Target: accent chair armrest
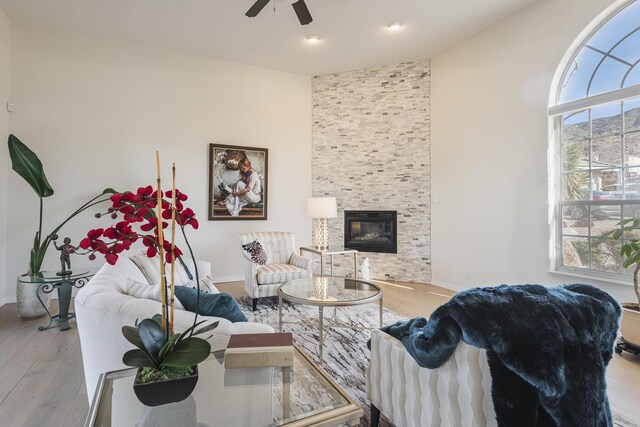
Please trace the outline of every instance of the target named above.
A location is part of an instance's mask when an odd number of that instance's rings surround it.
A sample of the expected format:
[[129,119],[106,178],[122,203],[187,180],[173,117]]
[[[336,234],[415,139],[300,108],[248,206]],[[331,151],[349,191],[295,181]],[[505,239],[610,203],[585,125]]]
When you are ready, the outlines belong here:
[[289,260],[289,264],[299,268],[301,268],[312,272],[313,268],[313,263],[312,259],[302,256],[298,255],[294,253],[295,254],[292,254]]

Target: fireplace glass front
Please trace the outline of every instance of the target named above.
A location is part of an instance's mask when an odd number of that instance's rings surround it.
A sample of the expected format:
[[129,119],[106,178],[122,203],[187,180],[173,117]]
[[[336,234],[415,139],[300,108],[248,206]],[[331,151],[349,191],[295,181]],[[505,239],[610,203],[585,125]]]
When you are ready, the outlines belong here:
[[345,222],[344,245],[346,249],[355,249],[364,252],[397,253],[397,211],[345,211]]

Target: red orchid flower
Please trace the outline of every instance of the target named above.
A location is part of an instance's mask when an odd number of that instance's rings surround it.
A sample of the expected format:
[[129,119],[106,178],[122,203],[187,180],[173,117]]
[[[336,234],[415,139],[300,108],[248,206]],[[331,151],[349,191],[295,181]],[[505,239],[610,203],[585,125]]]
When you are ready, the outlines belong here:
[[[171,263],[172,262],[171,251],[171,242],[170,242],[166,240],[163,243],[163,247],[165,251],[165,258],[167,263]],[[175,255],[176,259],[181,256],[183,255],[182,251],[176,246],[174,247]]]
[[[93,229],[88,232],[86,238],[82,239],[79,246],[83,249],[87,249],[94,246],[95,242],[101,237],[102,237],[104,233],[104,229],[101,228],[97,229]],[[105,242],[100,241],[103,243]]]
[[[180,191],[181,190],[176,189],[176,201],[186,201],[188,198],[188,196]],[[172,200],[173,194],[172,190],[170,190],[166,192],[166,197]]]
[[[147,218],[147,222],[144,224],[140,225],[140,229],[143,231],[150,231],[157,228],[158,224],[158,220],[154,217],[151,217]],[[162,224],[162,228],[164,229],[168,227],[168,223],[163,221]]]
[[178,224],[182,226],[191,225],[194,229],[198,229],[199,225],[198,221],[195,217],[195,214],[191,208],[187,208],[179,214],[177,220]]

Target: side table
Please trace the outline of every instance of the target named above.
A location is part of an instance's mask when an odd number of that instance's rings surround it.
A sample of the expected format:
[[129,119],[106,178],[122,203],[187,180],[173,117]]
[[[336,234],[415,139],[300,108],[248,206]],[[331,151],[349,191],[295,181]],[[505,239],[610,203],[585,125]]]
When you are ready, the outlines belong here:
[[[39,285],[36,291],[38,299],[44,308],[49,318],[49,323],[45,326],[41,326],[37,329],[41,331],[46,330],[52,327],[55,320],[58,324],[60,330],[65,331],[71,329],[68,320],[75,318],[75,313],[69,311],[72,293],[73,288],[82,288],[91,278],[96,272],[92,270],[83,270],[79,272],[64,276],[57,275],[55,272],[45,271],[39,275],[31,276],[22,276],[18,279],[24,283],[31,283]],[[40,297],[40,292],[47,293],[52,292],[57,289],[58,295],[59,314],[52,316],[49,310]]]
[[353,249],[346,249],[330,250],[332,249],[323,250],[317,249],[313,247],[300,247],[300,255],[302,256],[303,252],[311,252],[309,253],[320,255],[320,276],[324,276],[324,257],[329,255],[330,259],[330,276],[333,277],[333,255],[354,255],[354,279],[357,279],[357,273],[358,265],[357,263],[358,251]]

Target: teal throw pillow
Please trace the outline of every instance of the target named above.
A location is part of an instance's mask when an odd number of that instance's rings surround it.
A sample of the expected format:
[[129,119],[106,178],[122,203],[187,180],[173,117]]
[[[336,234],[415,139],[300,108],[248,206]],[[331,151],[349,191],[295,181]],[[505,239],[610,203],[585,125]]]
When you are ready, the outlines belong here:
[[[211,294],[200,291],[200,295],[199,308],[197,312],[200,315],[224,318],[232,322],[246,322],[247,319],[240,309],[236,301],[231,295],[224,293]],[[197,289],[181,286],[175,286],[175,295],[186,310],[196,313],[196,303]]]

